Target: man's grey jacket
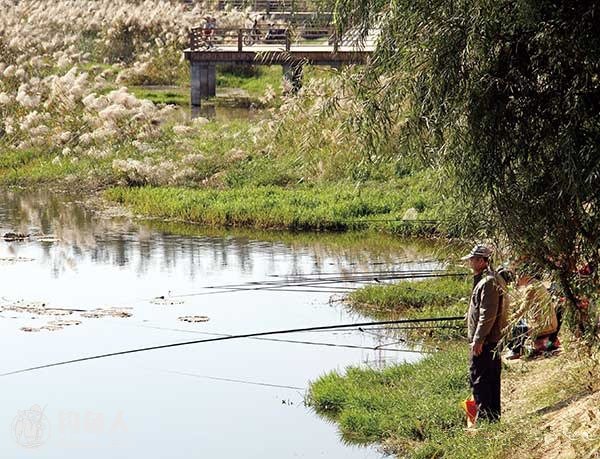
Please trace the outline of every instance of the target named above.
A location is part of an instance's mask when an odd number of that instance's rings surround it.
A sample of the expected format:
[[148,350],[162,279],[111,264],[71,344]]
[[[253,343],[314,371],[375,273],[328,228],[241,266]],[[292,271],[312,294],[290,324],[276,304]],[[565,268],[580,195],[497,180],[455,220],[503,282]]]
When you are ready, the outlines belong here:
[[495,276],[494,272],[488,268],[474,278],[474,287],[471,296],[469,308],[467,315],[468,331],[468,338],[470,343],[496,343],[501,340],[503,331],[506,326],[507,301],[506,300],[505,285],[499,276]]

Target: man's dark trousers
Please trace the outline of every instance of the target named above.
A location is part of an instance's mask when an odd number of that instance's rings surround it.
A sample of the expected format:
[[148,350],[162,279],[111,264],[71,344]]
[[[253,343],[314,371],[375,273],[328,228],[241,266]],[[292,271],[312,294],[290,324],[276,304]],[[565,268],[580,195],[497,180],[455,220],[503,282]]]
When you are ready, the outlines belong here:
[[501,412],[501,359],[497,348],[497,343],[486,343],[483,347],[482,353],[478,356],[470,355],[470,382],[474,398],[478,408],[478,419],[486,420],[494,422],[499,420]]

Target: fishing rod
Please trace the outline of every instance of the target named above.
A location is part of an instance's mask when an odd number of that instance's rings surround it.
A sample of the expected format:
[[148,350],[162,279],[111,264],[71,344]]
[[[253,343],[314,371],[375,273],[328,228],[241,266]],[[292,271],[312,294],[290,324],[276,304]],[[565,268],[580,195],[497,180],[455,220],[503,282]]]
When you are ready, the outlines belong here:
[[[406,270],[398,269],[391,269],[387,270],[367,271],[349,271],[345,272],[341,271],[329,272],[317,272],[305,274],[271,274],[266,277],[285,278],[305,277],[316,276],[339,276],[341,277],[345,276],[378,274],[393,273],[429,272],[442,271],[445,270],[439,269]],[[438,261],[439,260],[422,260],[417,263],[426,263]],[[386,264],[382,262],[381,264]]]
[[186,294],[170,295],[169,298],[177,298],[197,296],[203,296],[244,291],[275,290],[279,290],[292,287],[301,287],[343,283],[351,283],[360,284],[369,283],[373,281],[378,282],[385,280],[420,279],[450,277],[463,277],[467,274],[459,273],[423,273],[425,274],[398,275],[394,276],[390,275],[386,276],[370,277],[372,276],[349,279],[327,279],[306,281],[271,283],[239,284],[235,284],[216,286],[208,286],[202,288],[213,290],[208,292],[195,292]]
[[305,275],[281,276],[278,280],[267,280],[243,282],[238,284],[210,285],[202,288],[212,289],[238,287],[247,287],[273,285],[292,284],[310,282],[349,282],[365,280],[371,280],[374,278],[402,278],[425,277],[431,275],[442,274],[449,275],[447,274],[461,276],[466,274],[460,273],[451,273],[442,269],[427,269],[429,270],[407,271],[398,270],[384,271],[373,271],[361,273],[335,273],[336,277],[331,277],[334,275],[321,275],[317,274]]
[[[443,269],[426,269],[421,270],[383,270],[366,272],[350,273],[313,274],[307,275],[273,275],[281,278],[281,280],[272,280],[252,281],[236,284],[227,284],[202,287],[212,289],[249,286],[276,285],[302,282],[321,281],[330,282],[336,280],[344,281],[348,279],[349,281],[359,279],[372,279],[373,277],[400,276],[404,276],[408,277],[435,274],[452,274],[463,275],[463,273],[449,273]],[[329,276],[337,275],[337,277],[329,277]],[[292,279],[285,279],[289,277]]]
[[[446,329],[461,329],[466,328],[464,324],[460,325],[433,325],[429,326],[417,325],[405,325],[385,327],[371,326],[373,327],[364,327],[360,326],[355,329],[358,331],[368,333],[372,331],[405,330],[423,330]],[[322,330],[316,330],[312,333],[320,333],[342,331],[353,331],[352,329],[346,328],[337,329],[333,328],[332,329]],[[464,316],[455,316],[457,317],[443,318],[437,318],[438,321],[463,321],[465,320]]]
[[[367,350],[380,350],[398,352],[417,353],[428,354],[428,352],[419,350],[413,350],[393,348],[383,348],[384,345],[378,345],[373,347],[348,344],[329,343],[300,340],[295,340],[259,337],[249,338],[250,339],[286,343],[333,347]],[[155,326],[143,325],[136,325],[140,327],[161,330],[204,335],[211,336],[234,336],[226,334],[210,332],[205,332],[194,330],[189,330]],[[403,340],[393,344],[396,344],[407,341]]]
[[389,321],[377,321],[360,323],[332,325],[270,331],[250,333],[235,335],[180,342],[152,346],[126,350],[90,356],[57,362],[1,373],[0,377],[4,377],[53,367],[66,365],[88,361],[155,350],[172,348],[204,343],[265,336],[333,329],[353,328],[377,325],[389,325],[405,323],[417,323],[441,321],[456,320],[464,320],[464,317],[445,317],[441,318],[406,319]]

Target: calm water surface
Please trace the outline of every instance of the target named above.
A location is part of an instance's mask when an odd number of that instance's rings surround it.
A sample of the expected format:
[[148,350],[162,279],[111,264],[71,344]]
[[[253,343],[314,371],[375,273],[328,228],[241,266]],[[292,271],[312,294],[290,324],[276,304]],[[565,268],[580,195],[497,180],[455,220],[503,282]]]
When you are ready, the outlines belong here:
[[[413,250],[396,244],[394,249],[376,250],[354,245],[346,248],[318,240],[293,241],[289,235],[273,236],[261,240],[246,236],[180,236],[127,221],[97,217],[76,202],[42,194],[7,193],[0,195],[0,232],[15,231],[55,236],[56,240],[35,237],[21,242],[0,242],[0,266],[2,274],[0,329],[2,343],[1,372],[81,357],[135,348],[212,337],[203,333],[233,334],[364,321],[369,320],[348,311],[339,303],[329,301],[333,293],[316,291],[249,290],[206,295],[208,286],[280,279],[276,277],[329,272],[352,272],[432,266],[398,262],[416,256]],[[252,339],[242,339],[166,349],[56,367],[2,378],[3,407],[0,411],[0,429],[3,457],[68,458],[378,458],[383,456],[376,449],[346,445],[335,427],[314,414],[303,402],[309,381],[328,371],[352,365],[382,365],[390,362],[419,359],[418,353],[327,346]],[[393,341],[393,337],[351,331],[300,333],[275,338],[368,347]],[[131,317],[85,317],[79,312],[61,316],[42,314],[29,308],[42,305],[46,307],[88,310],[114,308],[129,313]],[[186,316],[208,316],[208,322],[190,323],[179,319]],[[82,322],[54,330],[57,321]]]

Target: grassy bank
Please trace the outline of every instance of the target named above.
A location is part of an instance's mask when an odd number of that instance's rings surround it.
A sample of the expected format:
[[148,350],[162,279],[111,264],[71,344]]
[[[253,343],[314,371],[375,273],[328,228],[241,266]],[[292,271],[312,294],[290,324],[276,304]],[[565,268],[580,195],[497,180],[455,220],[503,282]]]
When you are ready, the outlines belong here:
[[[470,284],[469,276],[463,277],[447,277],[410,281],[402,281],[387,285],[371,285],[357,289],[346,297],[345,302],[350,309],[378,320],[386,320],[404,318],[410,319],[436,317],[463,317],[467,309]],[[443,323],[438,323],[405,331],[403,337],[411,341],[434,340],[434,343],[443,340],[457,340],[465,337],[465,329],[464,322],[454,321]]]
[[333,372],[321,377],[311,385],[308,401],[318,413],[336,422],[346,440],[359,443],[380,443],[387,451],[400,457],[421,458],[510,458],[518,451],[518,456],[531,458],[592,457],[600,444],[600,430],[594,420],[599,413],[597,404],[598,396],[597,366],[592,359],[579,357],[572,348],[563,355],[554,358],[512,363],[503,370],[503,422],[496,425],[480,424],[478,432],[466,432],[464,415],[460,403],[469,393],[466,375],[467,362],[466,345],[453,346],[413,364],[402,364],[379,370],[364,368],[348,368],[345,373]]
[[[592,452],[600,450],[600,431],[595,420],[600,413],[597,403],[600,399],[599,356],[582,353],[570,336],[565,336],[565,352],[557,357],[515,361],[503,365],[503,422],[497,425],[481,424],[477,432],[465,432],[465,416],[459,404],[470,394],[467,377],[467,346],[462,329],[404,330],[397,332],[410,341],[425,339],[425,343],[443,349],[415,363],[400,364],[381,369],[350,367],[344,372],[334,371],[312,382],[307,400],[317,413],[337,423],[344,438],[355,443],[378,443],[388,452],[400,457],[421,458],[488,458],[507,459],[518,451],[518,456],[534,458],[594,457]],[[361,288],[348,295],[346,302],[353,310],[380,319],[464,315],[471,281],[467,278],[443,278]]]
[[458,402],[469,394],[464,369],[466,354],[463,349],[456,347],[451,350],[428,357],[415,364],[397,365],[382,370],[350,368],[343,374],[333,372],[321,377],[311,385],[309,398],[316,411],[337,421],[345,439],[361,443],[377,441],[387,437],[405,438],[410,443],[439,436],[439,431],[460,427],[462,419],[460,411],[456,409]]
[[389,285],[376,285],[360,288],[348,295],[347,301],[353,307],[364,312],[369,312],[377,316],[399,316],[415,312],[436,310],[441,314],[454,311],[455,304],[464,304],[469,293],[470,285],[470,280],[466,277],[442,277],[411,282],[404,281]]
[[109,200],[128,206],[137,214],[144,216],[186,221],[208,226],[229,227],[250,227],[266,229],[305,230],[324,230],[335,231],[380,229],[396,234],[430,234],[435,231],[435,225],[401,219],[412,203],[411,198],[401,189],[383,191],[382,185],[375,185],[358,191],[350,185],[324,185],[316,187],[301,187],[290,189],[271,186],[259,187],[244,187],[226,190],[197,190],[178,188],[116,188],[106,191],[105,195]]

